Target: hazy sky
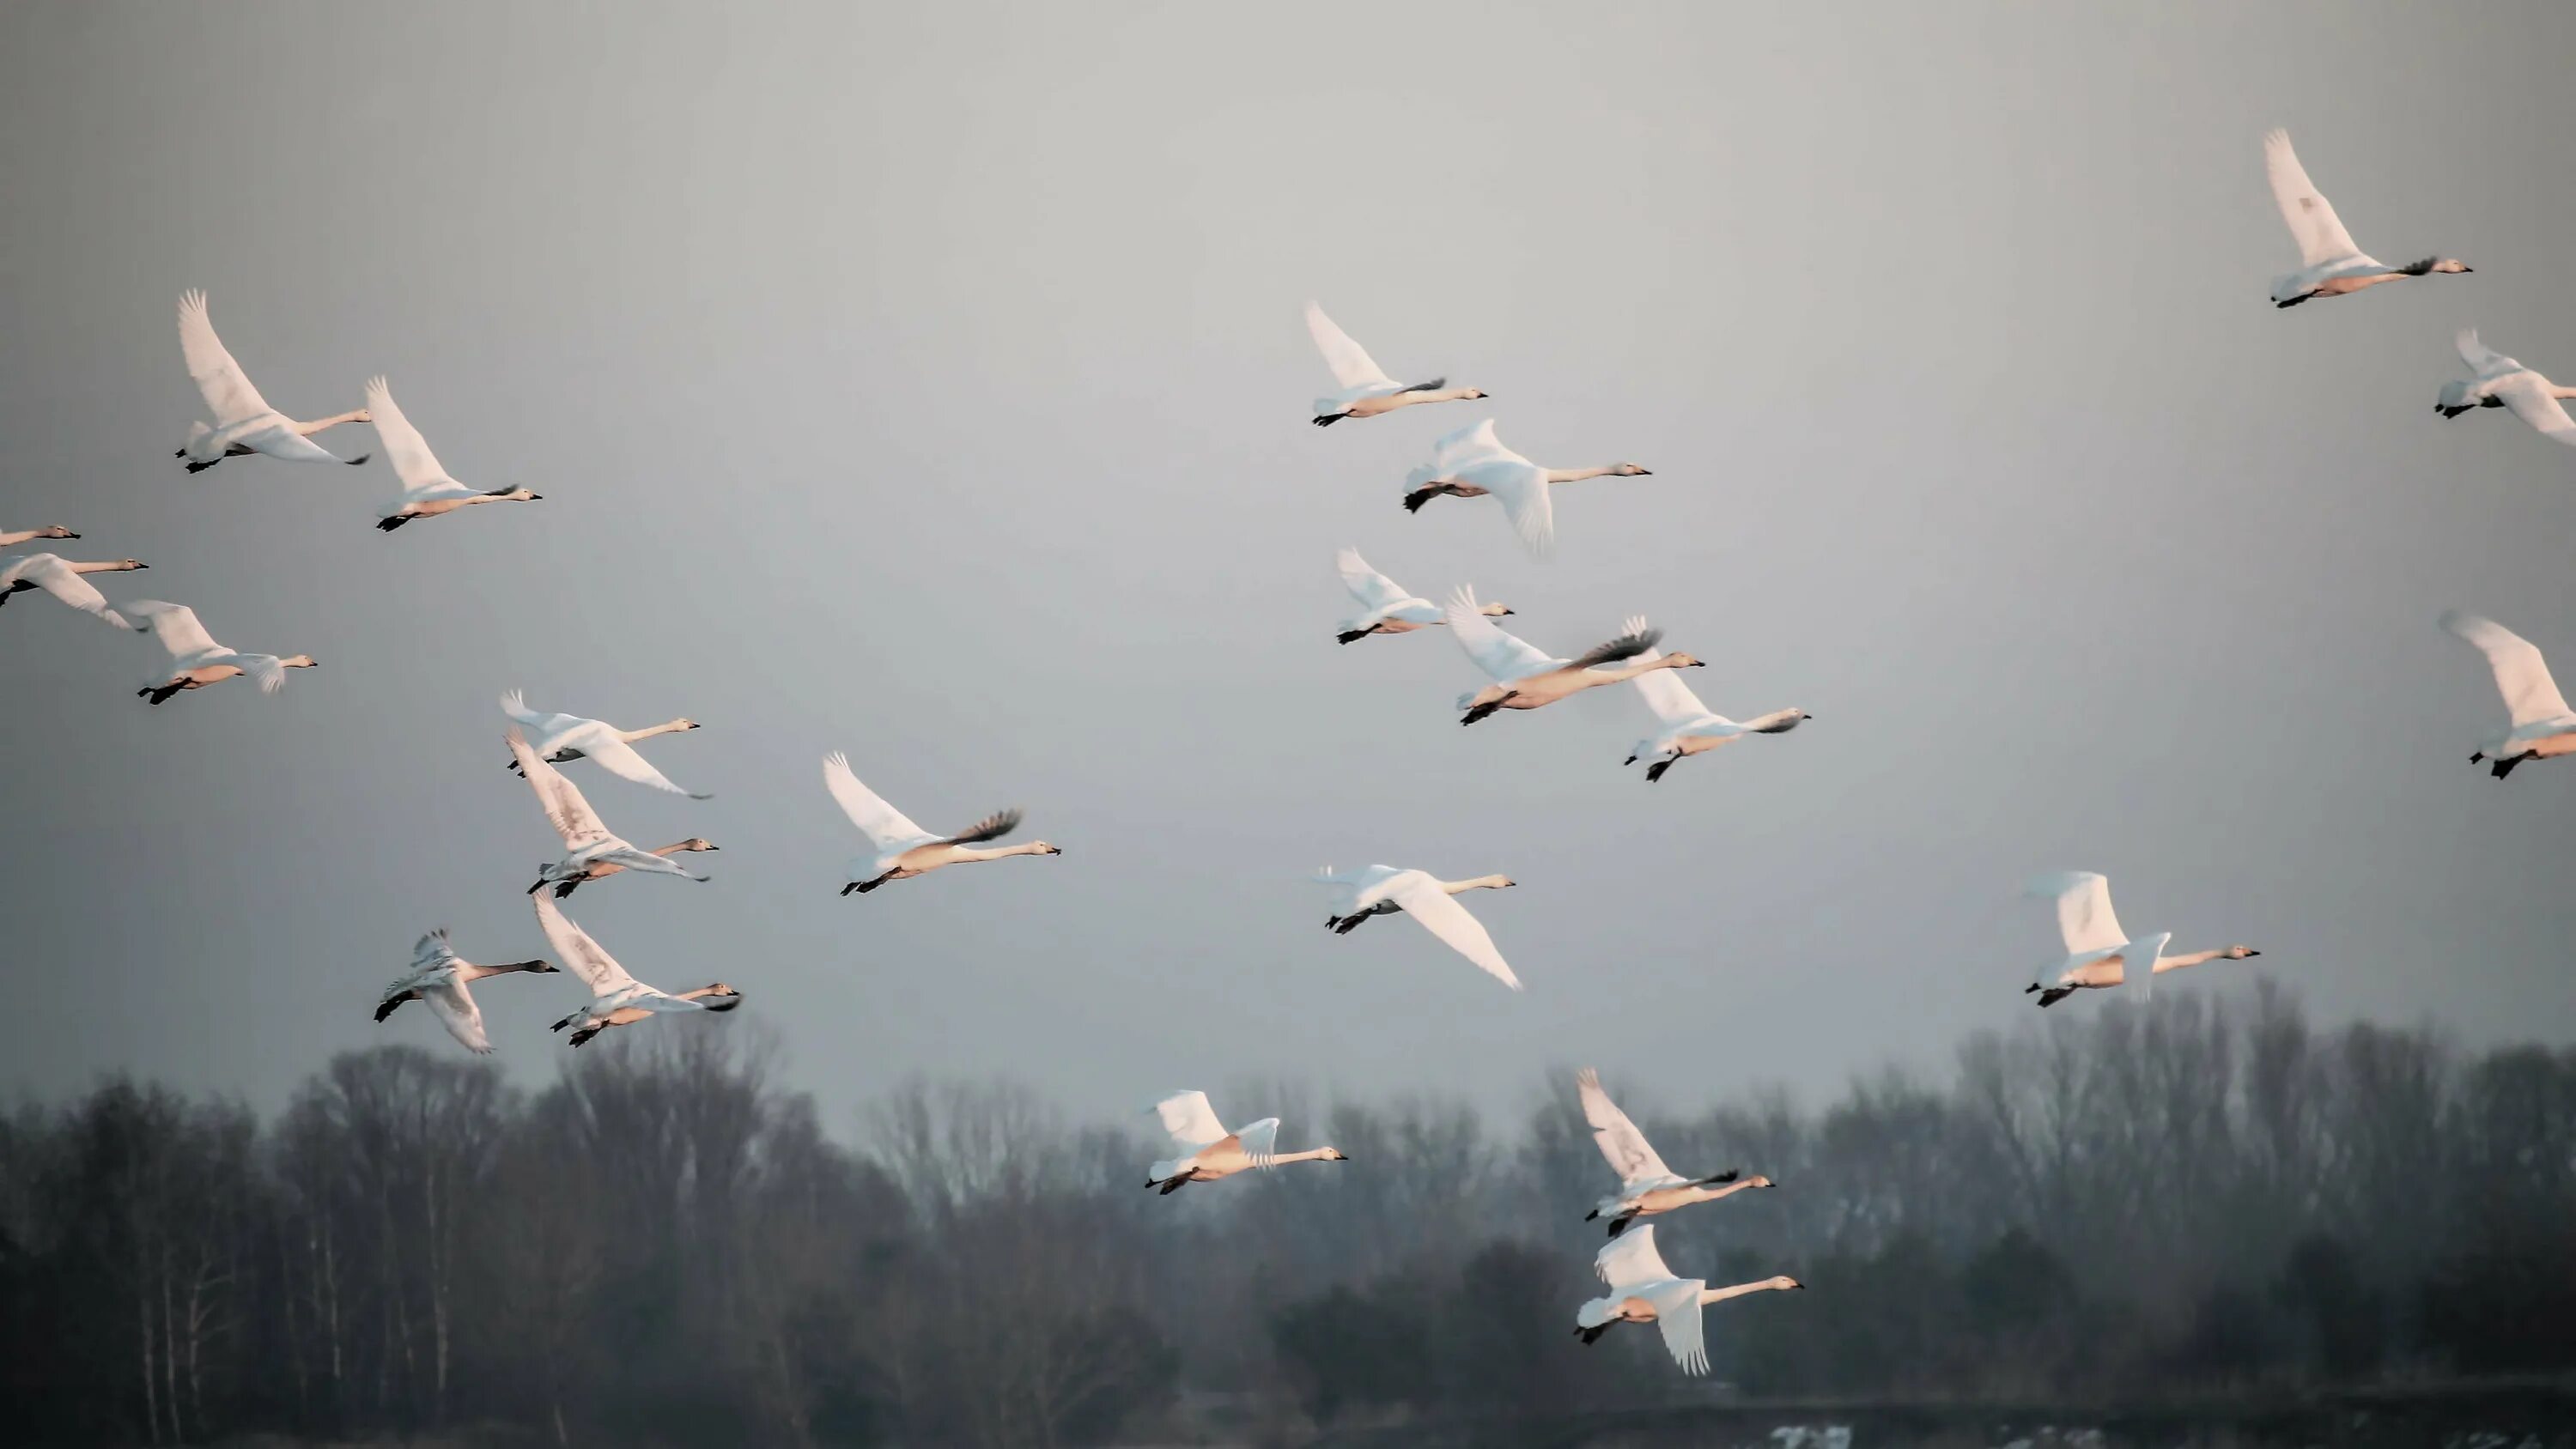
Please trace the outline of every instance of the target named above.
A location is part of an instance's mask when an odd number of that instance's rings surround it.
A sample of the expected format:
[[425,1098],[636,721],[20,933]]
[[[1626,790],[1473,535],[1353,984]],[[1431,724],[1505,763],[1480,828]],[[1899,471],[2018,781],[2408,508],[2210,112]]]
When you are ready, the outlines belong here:
[[[1936,1067],[1968,1030],[2017,1023],[2052,927],[2011,892],[2036,870],[2103,869],[2128,926],[2267,953],[2174,989],[2273,975],[2329,1019],[2434,1017],[2473,1041],[2568,1032],[2576,765],[2490,780],[2465,759],[2503,714],[2479,659],[2433,625],[2447,605],[2488,612],[2576,669],[2576,457],[2499,413],[2434,417],[2460,324],[2544,371],[2576,376],[2567,6],[2159,5],[2116,20],[2057,6],[788,6],[729,8],[74,4],[0,12],[0,527],[75,526],[69,558],[145,558],[108,593],[189,602],[228,645],[322,659],[274,699],[236,683],[150,709],[132,695],[159,652],[37,598],[4,614],[1,1085],[54,1091],[124,1068],[272,1103],[335,1050],[392,1039],[449,1047],[425,1012],[368,1020],[419,931],[444,922],[479,960],[542,951],[522,888],[559,844],[505,763],[497,693],[634,726],[686,712],[708,727],[646,748],[701,804],[570,769],[612,828],[644,845],[705,833],[714,884],[630,877],[584,889],[572,913],[648,982],[733,981],[835,1114],[911,1071],[1015,1074],[1104,1119],[1171,1087],[1285,1075],[1362,1093],[1435,1088],[1515,1104],[1543,1068],[1594,1060],[1640,1098],[1697,1103],[1767,1080],[1822,1092],[1887,1058]],[[1688,680],[1723,713],[1806,707],[1812,725],[1683,763],[1655,788],[1618,763],[1649,717],[1624,688],[1460,730],[1450,701],[1478,680],[1442,633],[1334,645],[1342,543],[1422,595],[1472,581],[1536,644],[1570,654],[1642,610],[1711,666]],[[296,417],[350,409],[377,370],[459,478],[547,497],[377,534],[392,474],[239,460],[190,478],[170,456],[201,409],[175,345],[173,301],[192,285],[265,396]],[[1012,803],[1065,851],[839,897],[858,837],[823,793],[817,761],[828,750],[933,829]],[[1542,464],[1641,461],[1655,476],[1564,488],[1555,560],[1530,562],[1488,502],[1399,509],[1400,480],[1435,436],[1484,416]],[[2280,124],[2364,247],[2394,261],[2438,251],[2478,270],[2278,313],[2263,294],[2297,256],[2263,183],[2259,136]],[[1514,997],[1402,920],[1331,938],[1314,866],[1377,861],[1522,883],[1471,902],[1530,988]],[[1330,382],[1297,317],[1314,296],[1398,376],[1444,373],[1493,397],[1315,430],[1307,406]],[[502,980],[481,995],[503,1063],[529,1084],[555,1072],[572,977]]]

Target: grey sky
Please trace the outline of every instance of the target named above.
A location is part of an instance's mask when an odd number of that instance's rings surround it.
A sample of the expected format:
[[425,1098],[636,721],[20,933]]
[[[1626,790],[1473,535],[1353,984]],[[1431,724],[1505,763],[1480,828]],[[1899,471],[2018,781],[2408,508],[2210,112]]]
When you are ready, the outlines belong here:
[[[645,845],[705,833],[713,885],[627,878],[583,891],[572,913],[647,981],[733,980],[836,1113],[912,1070],[1018,1074],[1092,1117],[1252,1074],[1517,1102],[1542,1067],[1597,1059],[1641,1095],[1688,1103],[1769,1079],[1818,1090],[1889,1057],[1931,1065],[1973,1027],[2015,1024],[2050,928],[2008,892],[2037,869],[2103,869],[2130,927],[2267,950],[2243,969],[2296,983],[2322,1016],[2437,1017],[2473,1041],[2567,1029],[2572,766],[2490,781],[2464,758],[2502,712],[2477,658],[2432,623],[2451,604],[2493,615],[2576,669],[2576,459],[2501,414],[2434,418],[2459,324],[2548,373],[2576,375],[2565,7],[2168,6],[2113,20],[2063,7],[1766,6],[778,7],[758,10],[49,4],[0,14],[0,527],[80,527],[66,557],[149,560],[107,591],[190,602],[227,644],[321,658],[274,700],[236,684],[149,709],[131,696],[155,651],[40,600],[5,615],[2,1084],[57,1089],[119,1067],[271,1101],[336,1048],[439,1037],[425,1016],[371,1025],[373,993],[433,923],[484,960],[540,950],[522,887],[556,843],[505,763],[496,693],[632,725],[687,712],[709,727],[647,748],[700,805],[571,768],[611,827]],[[1333,644],[1341,543],[1424,595],[1472,580],[1534,643],[1568,653],[1642,610],[1712,666],[1690,680],[1718,711],[1809,708],[1804,730],[1683,763],[1657,788],[1617,763],[1647,718],[1626,689],[1460,731],[1448,703],[1475,680],[1442,634]],[[191,285],[267,398],[298,417],[348,409],[377,370],[458,477],[547,498],[376,534],[392,475],[239,460],[192,479],[170,457],[200,406],[178,359],[172,304]],[[839,898],[856,837],[821,790],[826,750],[934,829],[1012,802],[1066,851]],[[2296,257],[2262,182],[2259,135],[2279,123],[2366,249],[2463,256],[2478,270],[2276,314],[2263,292]],[[1505,440],[1545,464],[1642,461],[1656,476],[1565,488],[1554,562],[1527,561],[1490,503],[1397,504],[1431,438],[1491,411]],[[1400,921],[1331,939],[1313,866],[1375,861],[1521,881],[1471,903],[1530,987],[1516,998]],[[1328,379],[1296,316],[1311,295],[1399,376],[1443,372],[1494,397],[1321,430],[1304,421]],[[523,1082],[554,1071],[565,978],[502,980],[483,995],[501,1057]]]

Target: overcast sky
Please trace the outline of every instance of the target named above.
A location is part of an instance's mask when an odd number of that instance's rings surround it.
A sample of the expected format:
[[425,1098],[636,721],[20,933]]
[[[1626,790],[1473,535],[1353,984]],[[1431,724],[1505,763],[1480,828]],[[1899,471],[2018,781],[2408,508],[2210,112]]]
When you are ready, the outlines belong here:
[[[4,614],[1,1085],[51,1093],[124,1069],[273,1104],[333,1051],[390,1039],[450,1047],[424,1012],[370,1023],[375,994],[432,924],[485,961],[543,951],[522,888],[559,844],[505,762],[498,692],[631,726],[686,713],[707,727],[645,748],[700,804],[569,767],[611,828],[643,844],[709,835],[712,885],[630,876],[583,890],[572,913],[640,978],[673,989],[729,979],[837,1120],[909,1072],[1011,1073],[1104,1120],[1176,1086],[1287,1076],[1362,1095],[1431,1088],[1513,1106],[1545,1068],[1596,1061],[1639,1098],[1694,1105],[1775,1080],[1816,1095],[1888,1059],[1937,1070],[1964,1033],[2018,1023],[2053,927],[2012,892],[2037,870],[2102,869],[2130,928],[2266,952],[2172,989],[2275,977],[2327,1018],[2437,1019],[2471,1042],[2568,1033],[2576,765],[2490,780],[2465,757],[2503,718],[2480,660],[2433,624],[2449,605],[2492,614],[2576,670],[2576,457],[2500,413],[2435,418],[2459,325],[2546,372],[2576,377],[2566,6],[2162,5],[2116,20],[2057,6],[1351,6],[198,7],[13,5],[0,20],[0,528],[72,525],[66,557],[146,559],[107,592],[188,602],[227,645],[323,660],[273,699],[237,682],[150,709],[132,695],[159,652],[37,598]],[[1478,680],[1441,632],[1334,645],[1343,543],[1424,596],[1472,581],[1536,645],[1571,654],[1643,611],[1710,666],[1688,680],[1721,713],[1805,707],[1813,724],[1679,764],[1659,787],[1618,763],[1649,717],[1626,688],[1460,730],[1450,701]],[[202,409],[179,358],[172,306],[192,286],[267,399],[300,418],[352,408],[378,370],[458,478],[546,496],[377,534],[393,475],[243,459],[191,478],[170,456]],[[858,840],[819,782],[827,750],[932,829],[1014,803],[1064,853],[838,896]],[[1527,560],[1490,502],[1399,509],[1401,479],[1437,434],[1483,417],[1543,465],[1640,461],[1654,476],[1566,486],[1553,562]],[[2259,137],[2280,124],[2362,245],[2394,261],[2439,251],[2478,269],[2277,313],[2264,291],[2297,257],[2264,185]],[[1401,919],[1332,938],[1315,866],[1377,862],[1521,882],[1470,901],[1529,987],[1515,997]],[[1297,316],[1313,296],[1398,377],[1441,373],[1493,395],[1326,429],[1305,422],[1329,379]],[[530,1085],[556,1072],[572,977],[505,979],[481,993],[501,1062]]]

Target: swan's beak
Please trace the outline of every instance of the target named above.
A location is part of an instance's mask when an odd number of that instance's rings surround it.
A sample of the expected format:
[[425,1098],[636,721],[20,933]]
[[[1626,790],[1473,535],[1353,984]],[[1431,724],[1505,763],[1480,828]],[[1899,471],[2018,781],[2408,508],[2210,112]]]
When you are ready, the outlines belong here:
[[1638,757],[1633,754],[1622,761],[1623,767],[1629,765],[1633,765]]
[[2247,959],[2258,957],[2264,954],[2259,950],[2249,949],[2246,954]]
[[532,493],[529,501],[543,501],[545,495]]
[[135,566],[136,571],[148,570],[150,565],[138,562]]
[[720,847],[712,843],[708,843],[703,848],[705,851],[712,852],[720,851]]

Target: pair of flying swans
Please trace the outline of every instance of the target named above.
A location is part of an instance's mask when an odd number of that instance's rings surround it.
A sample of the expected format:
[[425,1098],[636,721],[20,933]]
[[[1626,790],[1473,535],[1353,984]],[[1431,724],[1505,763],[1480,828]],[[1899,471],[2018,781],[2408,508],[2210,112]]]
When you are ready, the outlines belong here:
[[2482,345],[2475,328],[2463,328],[2455,337],[2455,348],[2474,376],[2444,384],[2435,407],[2446,420],[2477,408],[2510,408],[2517,417],[2551,440],[2576,447],[2576,428],[2561,400],[2576,397],[2576,387],[2561,386],[2517,361]]
[[1516,882],[1500,874],[1446,882],[1419,870],[1373,865],[1353,874],[1338,873],[1329,865],[1316,873],[1315,880],[1339,887],[1337,905],[1325,924],[1338,934],[1347,934],[1373,915],[1401,913],[1409,915],[1447,945],[1516,992],[1524,988],[1493,942],[1484,927],[1454,897],[1469,890],[1510,888]]
[[101,562],[71,562],[51,553],[36,553],[0,561],[0,606],[16,593],[40,589],[73,608],[122,630],[136,627],[108,605],[106,598],[81,576],[94,573],[142,570],[149,566],[135,559]]
[[[1346,588],[1367,612],[1339,626],[1337,639],[1343,646],[1374,634],[1398,634],[1446,624],[1444,612],[1430,601],[1407,594],[1388,577],[1374,570],[1354,547],[1345,547],[1336,555],[1336,563]],[[1511,616],[1515,611],[1497,601],[1480,604],[1479,611],[1488,617]]]
[[140,600],[126,604],[124,613],[142,621],[131,626],[138,632],[152,632],[171,658],[169,667],[155,672],[137,694],[157,706],[179,692],[197,690],[236,676],[253,678],[264,693],[275,694],[284,688],[287,669],[318,667],[318,661],[305,654],[284,657],[236,652],[214,641],[189,607],[155,600]]
[[[552,764],[590,758],[617,777],[667,793],[703,800],[712,794],[689,791],[670,781],[630,745],[634,742],[668,733],[694,731],[702,726],[685,716],[642,729],[624,730],[599,720],[529,709],[521,692],[513,689],[500,697],[500,709],[532,738],[531,749],[540,759]],[[509,767],[517,772],[521,768],[514,754]]]
[[[2128,999],[2144,1001],[2154,976],[2216,960],[2246,960],[2262,954],[2252,946],[2236,945],[2173,956],[2162,955],[2171,933],[2131,939],[2120,926],[2111,905],[2106,877],[2096,872],[2064,872],[2039,876],[2026,887],[2030,896],[2054,900],[2066,956],[2052,983],[2034,982],[2024,994],[2037,993],[2044,1008],[2079,990],[2126,986]],[[2127,964],[2142,960],[2152,962],[2149,971],[2131,973]]]
[[1602,1198],[1584,1220],[1608,1219],[1608,1237],[1617,1238],[1638,1218],[1669,1212],[1697,1203],[1720,1200],[1742,1190],[1773,1187],[1772,1180],[1759,1175],[1741,1179],[1735,1170],[1701,1178],[1684,1178],[1671,1172],[1640,1131],[1606,1093],[1595,1070],[1587,1067],[1577,1072],[1578,1099],[1597,1146],[1621,1182],[1617,1194]]
[[558,861],[543,865],[528,892],[533,895],[553,885],[556,897],[568,896],[580,883],[628,870],[679,877],[700,882],[707,880],[668,859],[667,854],[684,849],[715,849],[703,841],[684,842],[660,852],[643,850],[608,831],[576,786],[531,748],[522,729],[514,723],[506,737],[515,760],[563,842],[566,852]]
[[2538,648],[2498,623],[2452,609],[2440,616],[2440,626],[2483,652],[2508,711],[2510,725],[2502,734],[2493,736],[2469,757],[2473,763],[2488,761],[2493,778],[2503,779],[2524,761],[2576,754],[2576,711],[2571,711]]
[[1328,426],[1346,417],[1367,418],[1419,403],[1480,399],[1488,395],[1474,388],[1447,388],[1445,377],[1414,384],[1399,384],[1387,375],[1354,340],[1344,332],[1311,300],[1304,309],[1307,327],[1341,390],[1314,400],[1312,422],[1316,427]]
[[1703,1280],[1679,1280],[1661,1259],[1650,1224],[1607,1243],[1596,1257],[1596,1271],[1611,1291],[1606,1296],[1588,1301],[1578,1310],[1576,1334],[1586,1345],[1593,1343],[1615,1322],[1656,1323],[1668,1351],[1685,1373],[1704,1376],[1709,1370],[1702,1321],[1703,1307],[1760,1291],[1803,1289],[1803,1283],[1785,1275],[1723,1288],[1709,1289]]
[[52,525],[30,530],[0,530],[0,547],[7,547],[33,541],[70,540],[82,538],[82,534],[60,525]]
[[379,518],[376,527],[389,533],[416,519],[439,516],[468,506],[506,501],[539,501],[542,496],[521,485],[499,490],[475,490],[455,480],[443,468],[416,427],[412,425],[391,396],[387,379],[379,374],[366,384],[367,410],[404,491]]
[[1613,668],[1603,667],[1653,653],[1661,631],[1631,632],[1569,659],[1553,658],[1497,627],[1483,611],[1470,586],[1453,591],[1444,614],[1459,647],[1494,682],[1482,689],[1459,697],[1457,707],[1465,712],[1461,725],[1472,725],[1501,709],[1528,710],[1540,708],[1586,689],[1624,682],[1652,671],[1701,666],[1701,661],[1687,654],[1656,655],[1640,662]]
[[492,1050],[479,1008],[470,991],[470,983],[493,976],[521,972],[552,973],[559,969],[544,958],[485,966],[465,960],[452,949],[448,930],[441,926],[418,940],[410,972],[385,988],[374,1016],[380,1024],[406,1001],[423,1000],[451,1036],[474,1053],[489,1054]]
[[2300,249],[2301,269],[2275,279],[2269,296],[2277,308],[2293,307],[2313,298],[2338,296],[2401,278],[2438,273],[2467,273],[2474,270],[2456,259],[2428,257],[2403,267],[2392,267],[2360,252],[2327,200],[2317,191],[2298,159],[2286,131],[2275,129],[2264,138],[2267,175],[2281,214]]
[[1002,837],[1017,828],[1023,818],[1017,809],[1003,809],[957,835],[941,837],[926,832],[854,777],[845,755],[837,750],[824,759],[823,774],[827,790],[856,827],[868,838],[876,853],[853,864],[841,894],[868,893],[889,882],[914,877],[948,865],[1027,855],[1061,855],[1061,849],[1041,840],[995,849],[977,849],[980,843]]
[[[1622,765],[1634,764],[1640,758],[1655,757],[1644,776],[1648,782],[1657,782],[1678,759],[1712,750],[1750,734],[1783,734],[1813,717],[1795,708],[1782,709],[1739,723],[1709,711],[1690,687],[1670,671],[1650,671],[1637,675],[1633,682],[1661,727],[1661,734],[1638,741]],[[1643,637],[1651,633],[1644,616],[1629,616],[1624,625],[1627,636]],[[1652,664],[1660,654],[1651,646],[1635,656],[1639,664]]]
[[363,408],[308,422],[292,421],[269,406],[219,339],[211,324],[203,291],[190,290],[180,298],[178,325],[186,366],[214,419],[192,424],[186,442],[173,456],[185,460],[191,474],[213,467],[225,457],[257,453],[292,462],[364,464],[367,454],[344,460],[308,440],[310,435],[344,423],[370,421],[370,412]]
[[1193,1182],[1211,1182],[1246,1172],[1301,1161],[1348,1161],[1348,1156],[1330,1145],[1284,1155],[1275,1151],[1280,1118],[1265,1118],[1231,1132],[1219,1121],[1203,1091],[1185,1090],[1166,1096],[1151,1109],[1174,1144],[1174,1157],[1152,1163],[1145,1186],[1166,1196]]
[[740,991],[721,981],[673,995],[637,981],[584,930],[567,918],[548,896],[535,896],[535,911],[541,930],[567,970],[578,976],[594,993],[591,1002],[553,1024],[552,1031],[570,1031],[569,1045],[577,1048],[607,1029],[633,1024],[660,1013],[706,1010],[720,1013],[738,1008],[744,998]]
[[1493,420],[1488,419],[1444,436],[1435,442],[1432,460],[1407,475],[1403,505],[1408,512],[1417,512],[1434,497],[1493,497],[1502,507],[1531,555],[1543,558],[1554,546],[1552,486],[1608,476],[1651,476],[1651,470],[1628,461],[1573,469],[1548,469],[1501,445],[1495,433]]

